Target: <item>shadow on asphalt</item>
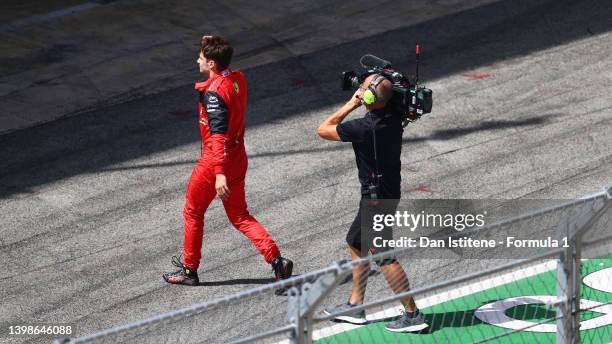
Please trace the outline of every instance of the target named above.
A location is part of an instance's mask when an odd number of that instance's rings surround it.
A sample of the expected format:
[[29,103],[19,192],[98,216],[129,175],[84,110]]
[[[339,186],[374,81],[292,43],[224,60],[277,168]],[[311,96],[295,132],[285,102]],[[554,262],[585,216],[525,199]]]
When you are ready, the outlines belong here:
[[242,278],[238,279],[233,279],[218,281],[212,281],[200,282],[198,286],[223,286],[230,285],[253,284],[267,284],[275,282],[275,278]]
[[518,128],[526,126],[534,126],[544,124],[551,118],[558,116],[562,116],[562,114],[546,114],[541,116],[533,117],[521,120],[496,120],[480,122],[478,125],[466,127],[448,129],[436,131],[432,134],[424,137],[404,138],[403,143],[410,143],[435,140],[450,140],[458,137],[467,135],[475,132],[499,130],[509,128]]
[[[585,1],[579,6],[570,0],[526,1],[503,1],[498,2],[393,30],[300,56],[244,70],[249,81],[250,104],[247,125],[252,127],[279,119],[284,119],[340,103],[348,97],[348,93],[321,86],[338,83],[341,70],[358,69],[358,58],[365,53],[371,53],[392,61],[397,69],[407,72],[413,70],[413,51],[415,41],[423,44],[421,78],[426,84],[428,80],[470,71],[501,61],[525,55],[609,31],[612,27],[609,17],[612,3],[606,0]],[[176,89],[7,134],[0,137],[0,198],[7,198],[14,194],[31,192],[32,188],[83,173],[94,173],[116,164],[188,144],[196,145],[199,140],[195,108],[197,96],[191,84]],[[431,139],[450,139],[473,131],[539,124],[537,118],[524,121],[488,121],[471,128],[459,128],[437,132],[430,138],[405,139],[406,143]],[[309,150],[262,153],[258,156],[269,156],[310,152]],[[194,163],[197,157],[197,149],[194,149]],[[185,51],[190,57],[194,51]],[[254,111],[253,107],[267,109]],[[336,149],[325,147],[320,150]]]
[[[484,121],[477,125],[473,126],[436,131],[431,135],[420,137],[403,138],[403,143],[411,143],[435,140],[448,140],[480,131],[496,130],[508,128],[517,128],[525,126],[532,126],[546,123],[548,119],[557,116],[562,116],[562,114],[548,114],[540,116],[528,118],[523,120],[506,120]],[[327,145],[327,146],[319,148],[270,151],[266,152],[250,154],[248,160],[254,160],[258,158],[267,157],[287,156],[292,155],[334,151],[351,150],[351,145]],[[106,172],[130,170],[153,169],[183,165],[192,165],[196,162],[192,160],[184,160],[167,163],[151,164],[140,164],[124,167],[116,167],[102,168],[100,172]]]

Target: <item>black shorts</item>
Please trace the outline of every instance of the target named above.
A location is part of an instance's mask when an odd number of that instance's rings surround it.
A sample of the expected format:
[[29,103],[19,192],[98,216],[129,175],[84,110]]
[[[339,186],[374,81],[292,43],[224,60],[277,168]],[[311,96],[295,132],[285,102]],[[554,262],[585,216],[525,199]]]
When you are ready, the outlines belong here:
[[[380,231],[374,231],[373,215],[378,214],[384,215],[389,214],[394,215],[398,204],[398,200],[371,200],[366,198],[362,199],[356,216],[348,231],[346,238],[346,242],[351,247],[360,250],[362,256],[366,256],[369,251],[373,254],[387,251],[393,249],[388,247],[374,247],[374,238],[380,238],[383,240],[393,240],[393,228],[386,226]],[[390,264],[397,261],[393,256],[376,262],[380,266]]]

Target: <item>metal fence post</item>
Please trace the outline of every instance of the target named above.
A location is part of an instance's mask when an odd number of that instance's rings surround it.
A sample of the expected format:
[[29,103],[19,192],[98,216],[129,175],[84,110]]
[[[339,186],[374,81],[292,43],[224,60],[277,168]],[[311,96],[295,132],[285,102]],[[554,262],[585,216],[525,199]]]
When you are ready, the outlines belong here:
[[561,255],[557,263],[557,282],[556,287],[558,300],[557,325],[556,344],[567,344],[572,342],[570,341],[572,330],[570,314],[571,314],[569,300],[573,298],[570,286],[572,285],[570,275],[571,277],[571,268],[569,261],[571,258],[571,246],[575,242],[571,242],[569,247]]
[[581,311],[580,307],[581,295],[581,257],[582,237],[582,233],[579,232],[574,238],[573,245],[570,245],[573,249],[571,260],[572,274],[571,280],[572,282],[572,291],[573,297],[570,302],[571,320],[572,330],[573,338],[572,336],[573,343],[580,343],[580,333]]
[[338,263],[334,263],[335,269],[319,277],[312,283],[305,282],[300,289],[293,287],[289,290],[288,315],[289,321],[294,324],[294,330],[290,335],[290,342],[296,344],[312,343],[313,325],[313,318],[314,312],[318,306],[352,270],[351,266],[342,266]]
[[580,285],[581,281],[580,270],[580,236],[577,236],[568,243],[569,247],[562,253],[557,266],[557,294],[560,302],[558,304],[559,308],[557,323],[557,344],[580,343]]
[[557,314],[557,343],[580,343],[580,315],[581,285],[581,258],[582,240],[584,233],[588,231],[592,226],[612,205],[612,188],[605,190],[606,194],[602,201],[601,207],[596,205],[598,201],[594,201],[592,205],[587,207],[572,221],[564,224],[559,231],[562,236],[564,233],[568,241],[568,247],[561,256],[557,265],[557,292],[559,303],[559,308],[560,314]]
[[294,330],[290,333],[289,338],[289,342],[292,344],[299,344],[304,343],[304,325],[303,320],[300,316],[300,289],[295,286],[289,289],[288,294],[288,321],[294,325]]

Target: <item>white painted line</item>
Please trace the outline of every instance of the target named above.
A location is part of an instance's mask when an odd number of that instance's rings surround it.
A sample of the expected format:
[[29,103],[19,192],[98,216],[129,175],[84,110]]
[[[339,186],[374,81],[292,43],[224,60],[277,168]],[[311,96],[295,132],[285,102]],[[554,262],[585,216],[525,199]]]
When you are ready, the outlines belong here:
[[[553,260],[520,270],[516,270],[497,276],[483,280],[477,281],[459,288],[454,289],[429,296],[425,298],[416,300],[417,306],[421,309],[486,290],[530,277],[555,269],[557,266],[557,260]],[[320,329],[313,331],[313,340],[317,340],[344,332],[359,328],[363,325],[354,325],[346,323],[339,323]],[[397,306],[387,308],[381,311],[369,315],[365,318],[370,321],[374,321],[400,315],[401,306]],[[289,343],[288,339],[277,343],[282,344]],[[522,274],[519,279],[515,278],[518,273]]]
[[593,272],[583,278],[583,283],[588,286],[594,289],[609,293],[612,293],[612,267],[607,268]]
[[[551,304],[557,302],[558,296],[540,295],[533,295],[531,296],[521,296],[500,300],[481,306],[475,311],[474,316],[484,322],[495,326],[513,330],[521,330],[526,332],[547,333],[553,333],[557,331],[557,323],[549,323],[539,324],[534,326],[533,322],[511,318],[505,314],[506,310],[520,305],[539,304]],[[612,305],[589,300],[580,299],[580,309],[591,309],[604,315],[580,322],[580,331],[593,329],[608,325],[612,323]]]

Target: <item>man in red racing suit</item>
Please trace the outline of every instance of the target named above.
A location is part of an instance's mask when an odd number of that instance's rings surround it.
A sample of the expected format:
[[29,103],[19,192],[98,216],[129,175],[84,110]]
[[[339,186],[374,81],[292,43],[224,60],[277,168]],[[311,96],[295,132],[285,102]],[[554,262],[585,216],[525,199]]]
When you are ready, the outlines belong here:
[[266,262],[272,265],[277,280],[291,277],[293,262],[280,256],[280,252],[276,244],[261,224],[248,212],[245,197],[245,179],[247,168],[247,157],[243,140],[245,128],[245,113],[247,101],[247,86],[243,72],[228,69],[233,51],[227,40],[220,36],[203,36],[198,63],[202,74],[209,75],[209,80],[195,84],[195,89],[200,93],[199,112],[199,121],[203,147],[201,156],[193,171],[189,182],[183,214],[185,224],[183,262],[177,257],[173,257],[173,262],[180,270],[162,275],[167,282],[176,284],[199,285],[197,271],[200,262],[203,235],[204,215],[209,205],[216,195],[222,200],[227,216],[234,227],[247,236],[263,256]]

